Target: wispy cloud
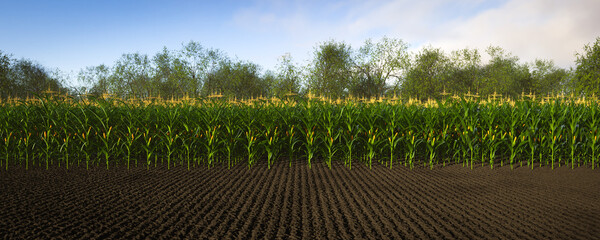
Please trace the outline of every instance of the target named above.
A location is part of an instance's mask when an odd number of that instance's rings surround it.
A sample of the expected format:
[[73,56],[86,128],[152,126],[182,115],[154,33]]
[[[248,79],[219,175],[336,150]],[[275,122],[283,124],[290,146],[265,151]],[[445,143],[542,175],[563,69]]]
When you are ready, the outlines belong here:
[[449,51],[468,47],[483,50],[491,45],[502,47],[525,61],[532,61],[536,58],[551,59],[561,66],[565,67],[572,66],[575,58],[574,53],[581,50],[584,44],[592,42],[600,33],[596,23],[600,21],[600,16],[596,12],[600,7],[600,1],[594,0],[557,1],[551,0],[525,0],[493,1],[471,0],[449,1],[442,0],[422,1],[399,0],[395,1],[306,2],[260,1],[256,5],[239,10],[234,16],[234,21],[239,27],[262,34],[270,34],[279,39],[289,41],[286,45],[304,49],[331,38],[349,43],[357,47],[367,38],[378,38],[385,35],[402,39],[410,43],[414,50],[428,44]]
[[448,48],[459,48],[467,46],[481,48],[491,45],[503,47],[522,59],[529,62],[536,58],[551,59],[557,64],[564,67],[571,66],[575,60],[574,53],[581,50],[584,44],[594,41],[594,38],[600,35],[600,29],[594,24],[600,21],[600,16],[596,12],[600,7],[600,1],[547,1],[539,0],[525,1],[513,0],[501,6],[483,11],[471,18],[448,22],[438,35],[430,39],[432,45]]

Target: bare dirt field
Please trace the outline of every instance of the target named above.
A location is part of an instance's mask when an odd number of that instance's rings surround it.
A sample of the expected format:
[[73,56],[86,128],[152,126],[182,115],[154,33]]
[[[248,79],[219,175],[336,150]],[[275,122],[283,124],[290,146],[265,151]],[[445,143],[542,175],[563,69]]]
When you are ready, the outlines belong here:
[[512,170],[508,166],[493,168],[477,166],[473,170],[457,165],[435,168],[418,168],[410,170],[402,166],[391,169],[375,164],[372,169],[356,163],[351,170],[335,162],[331,170],[321,163],[314,163],[310,170],[304,162],[296,162],[290,167],[285,163],[278,163],[270,170],[264,165],[259,164],[249,169],[242,163],[229,170],[219,166],[214,168],[196,167],[189,171],[180,166],[167,170],[166,166],[149,169],[116,167],[107,170],[101,166],[92,169],[55,167],[48,170],[38,168],[27,170],[15,167],[0,171],[0,239],[49,239],[54,238],[77,239],[288,239],[600,239],[600,170],[583,167],[572,169],[563,166],[553,170],[548,167],[530,169],[523,167]]

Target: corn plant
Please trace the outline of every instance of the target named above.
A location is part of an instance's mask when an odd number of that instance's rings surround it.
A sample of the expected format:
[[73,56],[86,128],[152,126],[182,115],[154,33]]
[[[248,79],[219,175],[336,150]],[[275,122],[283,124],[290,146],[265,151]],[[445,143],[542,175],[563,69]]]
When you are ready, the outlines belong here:
[[148,169],[152,163],[170,166],[187,163],[187,167],[205,165],[211,168],[220,163],[230,168],[241,159],[246,159],[249,167],[260,161],[266,161],[268,169],[282,157],[287,157],[290,165],[297,155],[302,155],[310,168],[315,158],[322,159],[330,169],[334,161],[339,160],[350,169],[353,161],[359,160],[370,166],[377,163],[391,167],[404,155],[404,165],[413,168],[417,164],[432,167],[440,161],[454,161],[458,164],[473,166],[475,160],[494,169],[497,159],[501,167],[506,160],[512,166],[525,163],[532,168],[538,161],[540,165],[570,164],[572,168],[582,165],[596,167],[598,157],[598,99],[546,98],[542,100],[496,100],[482,101],[463,99],[450,99],[429,103],[368,100],[324,101],[317,98],[305,99],[284,102],[271,99],[232,101],[198,99],[181,102],[167,100],[121,101],[109,98],[71,102],[51,97],[40,96],[34,100],[0,104],[0,165],[4,168],[21,165],[28,169],[32,166],[47,167],[56,164],[70,169],[84,161],[86,169],[91,164],[113,166],[125,165],[129,168],[140,159]]
[[591,152],[591,159],[592,169],[594,169],[596,164],[597,155],[596,150],[597,152],[598,140],[599,134],[600,134],[598,125],[600,125],[597,113],[598,113],[597,107],[599,107],[594,101],[590,108],[589,114],[589,118],[588,127],[589,133],[586,138],[587,146]]
[[325,129],[325,134],[321,135],[322,141],[325,147],[324,154],[327,166],[330,170],[332,166],[332,161],[334,154],[338,151],[338,147],[336,144],[340,135],[340,129],[338,128],[340,119],[342,115],[340,114],[336,114],[336,111],[325,111],[322,115],[321,122],[321,126]]
[[[410,130],[405,138],[405,142],[406,146],[409,150],[406,152],[408,160],[408,165],[411,169],[414,168],[414,159],[419,145],[423,140],[419,138],[415,139],[415,134],[411,131]],[[406,161],[405,164],[406,166]]]
[[342,136],[345,148],[345,152],[344,165],[351,169],[352,163],[353,153],[353,149],[355,145],[356,135],[360,133],[360,128],[356,127],[358,126],[357,118],[358,120],[358,110],[352,102],[350,102],[341,107],[341,111],[343,116],[342,123]]
[[401,141],[401,137],[398,136],[399,132],[398,116],[396,110],[393,105],[389,105],[385,112],[384,118],[385,134],[383,137],[387,136],[387,141],[385,141],[385,145],[389,148],[389,164],[389,168],[392,169],[394,158],[394,154],[397,150],[398,143]]
[[[88,116],[89,107],[85,106],[79,106],[76,110],[72,111],[71,118],[77,120],[74,124],[75,128],[74,130],[75,132],[74,134],[79,142],[80,147],[78,150],[84,154],[86,163],[86,169],[89,169],[89,163],[91,159],[90,155],[91,147],[91,143],[89,139],[92,127],[90,123],[90,119]],[[81,162],[78,158],[78,164]]]
[[24,136],[26,137],[21,138],[22,140],[24,150],[25,158],[25,169],[28,170],[29,168],[30,153],[31,147],[30,148],[31,142],[31,132],[29,132]]
[[[438,135],[438,139],[439,143],[438,142],[438,147],[445,148],[449,149],[449,144],[451,135],[449,131],[449,125],[445,125],[446,127],[442,130],[440,135]],[[446,159],[448,154],[443,151],[442,152],[442,156],[443,160],[442,162],[442,166],[445,166],[446,162]],[[438,162],[435,163],[439,163],[439,158],[441,157],[438,157]]]
[[428,150],[429,156],[429,163],[430,169],[433,169],[433,161],[436,155],[436,151],[439,146],[439,140],[437,145],[436,143],[436,136],[434,136],[434,134],[433,129],[432,132],[431,130],[426,138],[426,142],[427,142],[426,146]]
[[[134,132],[129,126],[127,135],[123,136],[124,140],[124,146],[126,149],[126,161],[127,169],[130,169],[131,152],[132,152],[134,145],[136,142],[136,140],[140,137],[139,130],[140,129],[136,129]],[[137,165],[137,159],[136,161],[136,167]]]
[[[461,126],[462,128],[460,132],[458,132],[462,144],[461,147],[463,166],[464,167],[466,162],[468,165],[469,161],[472,169],[473,166],[474,152],[474,145],[476,140],[478,140],[473,136],[476,136],[473,130],[473,128],[468,122],[468,120],[462,119],[461,122]],[[467,160],[467,155],[469,152],[471,157]]]
[[[433,167],[433,162],[437,152],[440,145],[439,136],[435,134],[436,132],[436,128],[437,118],[436,120],[437,112],[437,108],[431,108],[427,109],[424,109],[425,124],[422,128],[424,143],[425,141],[429,157],[429,165],[431,170]],[[436,137],[438,141],[436,145]]]
[[89,165],[91,158],[90,154],[91,148],[91,143],[89,138],[90,136],[91,130],[91,126],[86,130],[81,132],[80,134],[76,133],[75,135],[79,140],[81,148],[78,150],[84,153],[86,165],[86,169],[89,169]]
[[393,134],[389,134],[392,135],[388,137],[387,145],[389,148],[390,153],[389,162],[389,166],[391,170],[392,168],[394,157],[394,153],[396,149],[398,144],[402,139],[402,138],[398,136],[398,132],[395,132],[395,133],[392,131]]
[[215,126],[210,129],[206,130],[205,131],[203,135],[205,139],[203,143],[206,150],[208,167],[210,168],[213,164],[215,156],[217,152],[217,147],[218,141],[217,143],[218,136],[216,139],[215,136],[217,136],[220,125],[219,126]]
[[49,167],[49,162],[51,151],[50,153],[51,145],[51,137],[52,137],[50,132],[49,130],[47,131],[42,132],[41,136],[40,136],[44,144],[44,146],[43,150],[45,158],[46,168],[47,170]]
[[153,155],[155,150],[155,146],[152,142],[152,137],[150,133],[150,129],[146,128],[144,132],[142,133],[142,137],[144,141],[143,148],[145,152],[145,156],[146,166],[148,170],[151,164],[151,158]]
[[273,129],[270,127],[265,127],[265,129],[264,133],[265,137],[263,141],[264,147],[265,145],[265,150],[267,153],[267,161],[268,169],[270,169],[272,164],[274,160],[277,156],[279,152],[279,146],[280,138],[278,130],[278,126]]
[[295,145],[300,142],[295,136],[296,131],[295,130],[295,125],[292,125],[288,128],[290,129],[286,131],[287,144],[288,150],[288,155],[289,167],[291,167],[292,163],[292,161],[294,158]]
[[65,135],[62,140],[62,144],[60,146],[59,151],[62,152],[63,152],[63,156],[65,161],[65,165],[67,170],[69,169],[69,155],[70,151],[69,146],[70,140],[75,136],[73,136],[65,130]]
[[374,159],[375,155],[375,151],[378,146],[379,141],[377,141],[379,137],[378,129],[376,128],[375,127],[374,131],[368,130],[365,134],[367,139],[366,140],[366,147],[368,152],[367,155],[369,169],[373,168],[372,167],[372,160]]
[[406,112],[405,111],[402,117],[405,132],[400,136],[404,141],[405,155],[405,159],[404,166],[408,165],[411,169],[414,168],[414,162],[417,151],[419,145],[422,141],[422,139],[418,138],[415,139],[417,129],[417,125],[419,122],[419,116],[420,108],[414,105],[409,105],[408,107],[404,108]]
[[539,134],[539,124],[541,119],[539,110],[534,110],[533,111],[531,107],[526,110],[528,111],[526,123],[527,128],[526,128],[525,132],[527,139],[527,144],[529,147],[530,158],[528,164],[533,170],[534,164],[534,159],[536,151],[540,145],[536,140],[536,138]]
[[548,113],[550,116],[550,121],[548,124],[548,129],[546,138],[548,139],[547,146],[550,150],[551,158],[550,156],[551,164],[551,168],[554,169],[555,157],[555,153],[558,146],[558,142],[561,141],[563,128],[561,126],[562,121],[565,116],[564,112],[558,107],[560,103],[557,101],[555,101],[550,103],[549,102]]
[[[575,155],[576,149],[584,144],[576,139],[580,136],[580,131],[582,127],[579,123],[583,115],[580,108],[572,101],[567,107],[565,111],[568,111],[568,127],[569,133],[568,131],[569,136],[568,143],[570,151],[570,155],[571,165],[574,169]],[[579,157],[578,159],[578,167],[580,164]]]
[[302,127],[305,143],[304,141],[308,167],[311,168],[311,162],[314,155],[316,151],[315,145],[316,135],[316,130],[315,132],[317,117],[313,115],[315,115],[314,110],[311,110],[310,105],[311,101],[309,100],[307,104],[307,116],[301,119],[302,121],[303,129]]
[[437,118],[438,123],[433,130],[437,130],[437,137],[439,152],[439,153],[435,155],[439,157],[436,158],[436,163],[439,163],[439,159],[442,158],[442,166],[445,166],[446,162],[450,155],[451,146],[452,140],[452,135],[451,131],[452,127],[455,123],[456,117],[453,113],[451,108],[452,102],[448,100],[436,101],[437,107],[437,114],[431,117]]
[[283,139],[281,141],[281,150],[286,149],[287,153],[289,167],[291,167],[294,159],[294,152],[296,152],[296,145],[302,141],[297,137],[297,131],[296,124],[298,124],[296,120],[297,118],[302,117],[296,115],[298,108],[286,104],[282,105],[274,106],[273,110],[276,114],[278,119],[283,125],[281,127],[282,131],[285,131],[285,136],[282,135]]
[[255,135],[252,129],[249,129],[249,130],[245,132],[245,134],[247,142],[246,141],[247,159],[248,167],[254,166],[253,165],[255,160],[255,156],[257,152],[257,149],[255,145],[257,145],[257,140]]
[[[522,151],[526,143],[525,140],[525,135],[519,127],[521,126],[517,123],[523,122],[523,119],[527,119],[529,112],[519,111],[521,106],[515,107],[511,101],[510,105],[506,105],[509,113],[508,118],[505,119],[505,125],[507,129],[508,133],[508,138],[507,147],[510,151],[509,162],[511,169],[513,169],[516,156]],[[503,164],[501,161],[501,167]]]
[[[22,116],[24,117],[20,119],[21,131],[22,129],[23,136],[20,137],[20,143],[22,144],[19,144],[20,148],[19,149],[23,148],[23,150],[25,157],[25,169],[28,170],[29,166],[30,155],[32,142],[31,136],[32,134],[32,130],[30,127],[29,123],[30,119],[31,105],[21,103],[23,107],[24,105],[24,111],[22,111]],[[33,145],[35,144],[34,142]]]
[[[236,146],[236,143],[240,140],[239,136],[241,135],[241,130],[236,127],[235,123],[238,119],[236,113],[238,112],[234,110],[235,111],[230,111],[228,116],[223,122],[225,130],[225,136],[222,140],[221,145],[225,147],[227,162],[228,169],[232,168],[232,154]],[[187,146],[186,149],[190,149]]]
[[10,142],[12,138],[13,132],[9,132],[5,138],[4,136],[4,140],[5,156],[5,169],[8,170],[9,161],[10,149]]

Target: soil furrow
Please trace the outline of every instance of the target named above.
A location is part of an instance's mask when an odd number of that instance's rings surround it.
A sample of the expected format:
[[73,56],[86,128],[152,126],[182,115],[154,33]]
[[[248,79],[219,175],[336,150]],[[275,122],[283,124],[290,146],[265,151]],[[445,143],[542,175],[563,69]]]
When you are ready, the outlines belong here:
[[353,211],[349,211],[348,205],[350,206],[348,199],[344,194],[344,190],[347,189],[347,185],[344,183],[345,179],[340,179],[340,171],[344,171],[348,170],[341,164],[334,164],[336,174],[332,174],[332,176],[326,180],[328,180],[326,184],[330,186],[333,192],[333,196],[334,206],[337,206],[336,211],[339,216],[336,217],[336,229],[338,227],[339,237],[343,239],[347,239],[356,238],[365,234],[359,230],[355,223],[357,218]]
[[[364,166],[356,164],[354,168],[349,172],[343,172],[348,174],[342,177],[348,181],[350,188],[348,189],[348,193],[354,200],[354,201],[358,206],[358,214],[362,214],[366,222],[362,223],[362,226],[370,237],[376,239],[385,239],[389,238],[381,227],[382,218],[382,213],[378,210],[382,207],[377,206],[378,202],[370,202],[376,199],[368,193],[369,187],[360,184],[369,177],[372,177],[364,173],[371,170]],[[353,177],[349,174],[355,175]],[[384,218],[383,221],[387,221]]]
[[290,168],[287,161],[277,161],[270,170],[260,161],[250,169],[242,161],[229,170],[220,164],[210,168],[196,166],[188,171],[186,165],[176,164],[169,169],[163,164],[148,170],[142,165],[127,170],[124,166],[112,166],[108,171],[102,164],[93,166],[88,170],[74,165],[68,170],[54,166],[47,170],[44,164],[27,169],[15,167],[0,172],[0,239],[97,239],[101,238],[136,239],[424,239],[600,239],[600,190],[600,172],[583,167],[574,169],[562,166],[553,170],[546,166],[530,169],[526,167],[495,166],[493,170],[487,165],[476,165],[471,169],[460,164],[435,165],[433,170],[420,164],[411,170],[396,162],[394,170],[376,162],[371,169],[357,161],[351,170],[339,162],[334,162],[331,170],[320,159],[314,160],[311,170],[304,159],[293,161]]

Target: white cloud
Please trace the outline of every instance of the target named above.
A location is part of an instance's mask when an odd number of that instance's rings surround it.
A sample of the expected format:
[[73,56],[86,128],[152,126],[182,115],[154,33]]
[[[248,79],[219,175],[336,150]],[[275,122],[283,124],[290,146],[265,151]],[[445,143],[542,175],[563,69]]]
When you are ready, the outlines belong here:
[[551,1],[535,0],[529,1],[513,0],[497,8],[484,11],[471,18],[452,22],[445,24],[441,31],[434,37],[430,41],[432,45],[450,49],[456,49],[468,46],[483,49],[490,45],[494,45],[502,47],[519,57],[524,61],[532,61],[536,58],[549,59],[554,60],[557,65],[564,67],[572,66],[575,58],[574,53],[581,50],[584,44],[594,41],[594,38],[600,35],[600,28],[594,28],[594,23],[600,22],[600,17],[595,11],[600,8],[600,1]]
[[281,41],[287,41],[281,45],[289,49],[281,49],[281,55],[285,52],[300,53],[310,52],[317,43],[331,38],[348,43],[357,48],[368,38],[379,38],[385,35],[407,41],[414,49],[430,44],[434,47],[440,47],[447,52],[465,48],[477,48],[482,51],[491,45],[502,47],[525,62],[530,62],[537,58],[554,60],[556,64],[562,67],[574,66],[574,53],[581,50],[586,43],[593,42],[600,34],[600,28],[596,27],[600,17],[596,12],[600,7],[600,0],[576,0],[568,1],[546,0],[519,0],[497,1],[470,0],[450,1],[445,0],[417,1],[402,0],[394,1],[382,1],[320,2],[285,2],[273,1],[261,2],[256,6],[239,10],[234,17],[234,24],[248,31],[264,35],[270,35]]

